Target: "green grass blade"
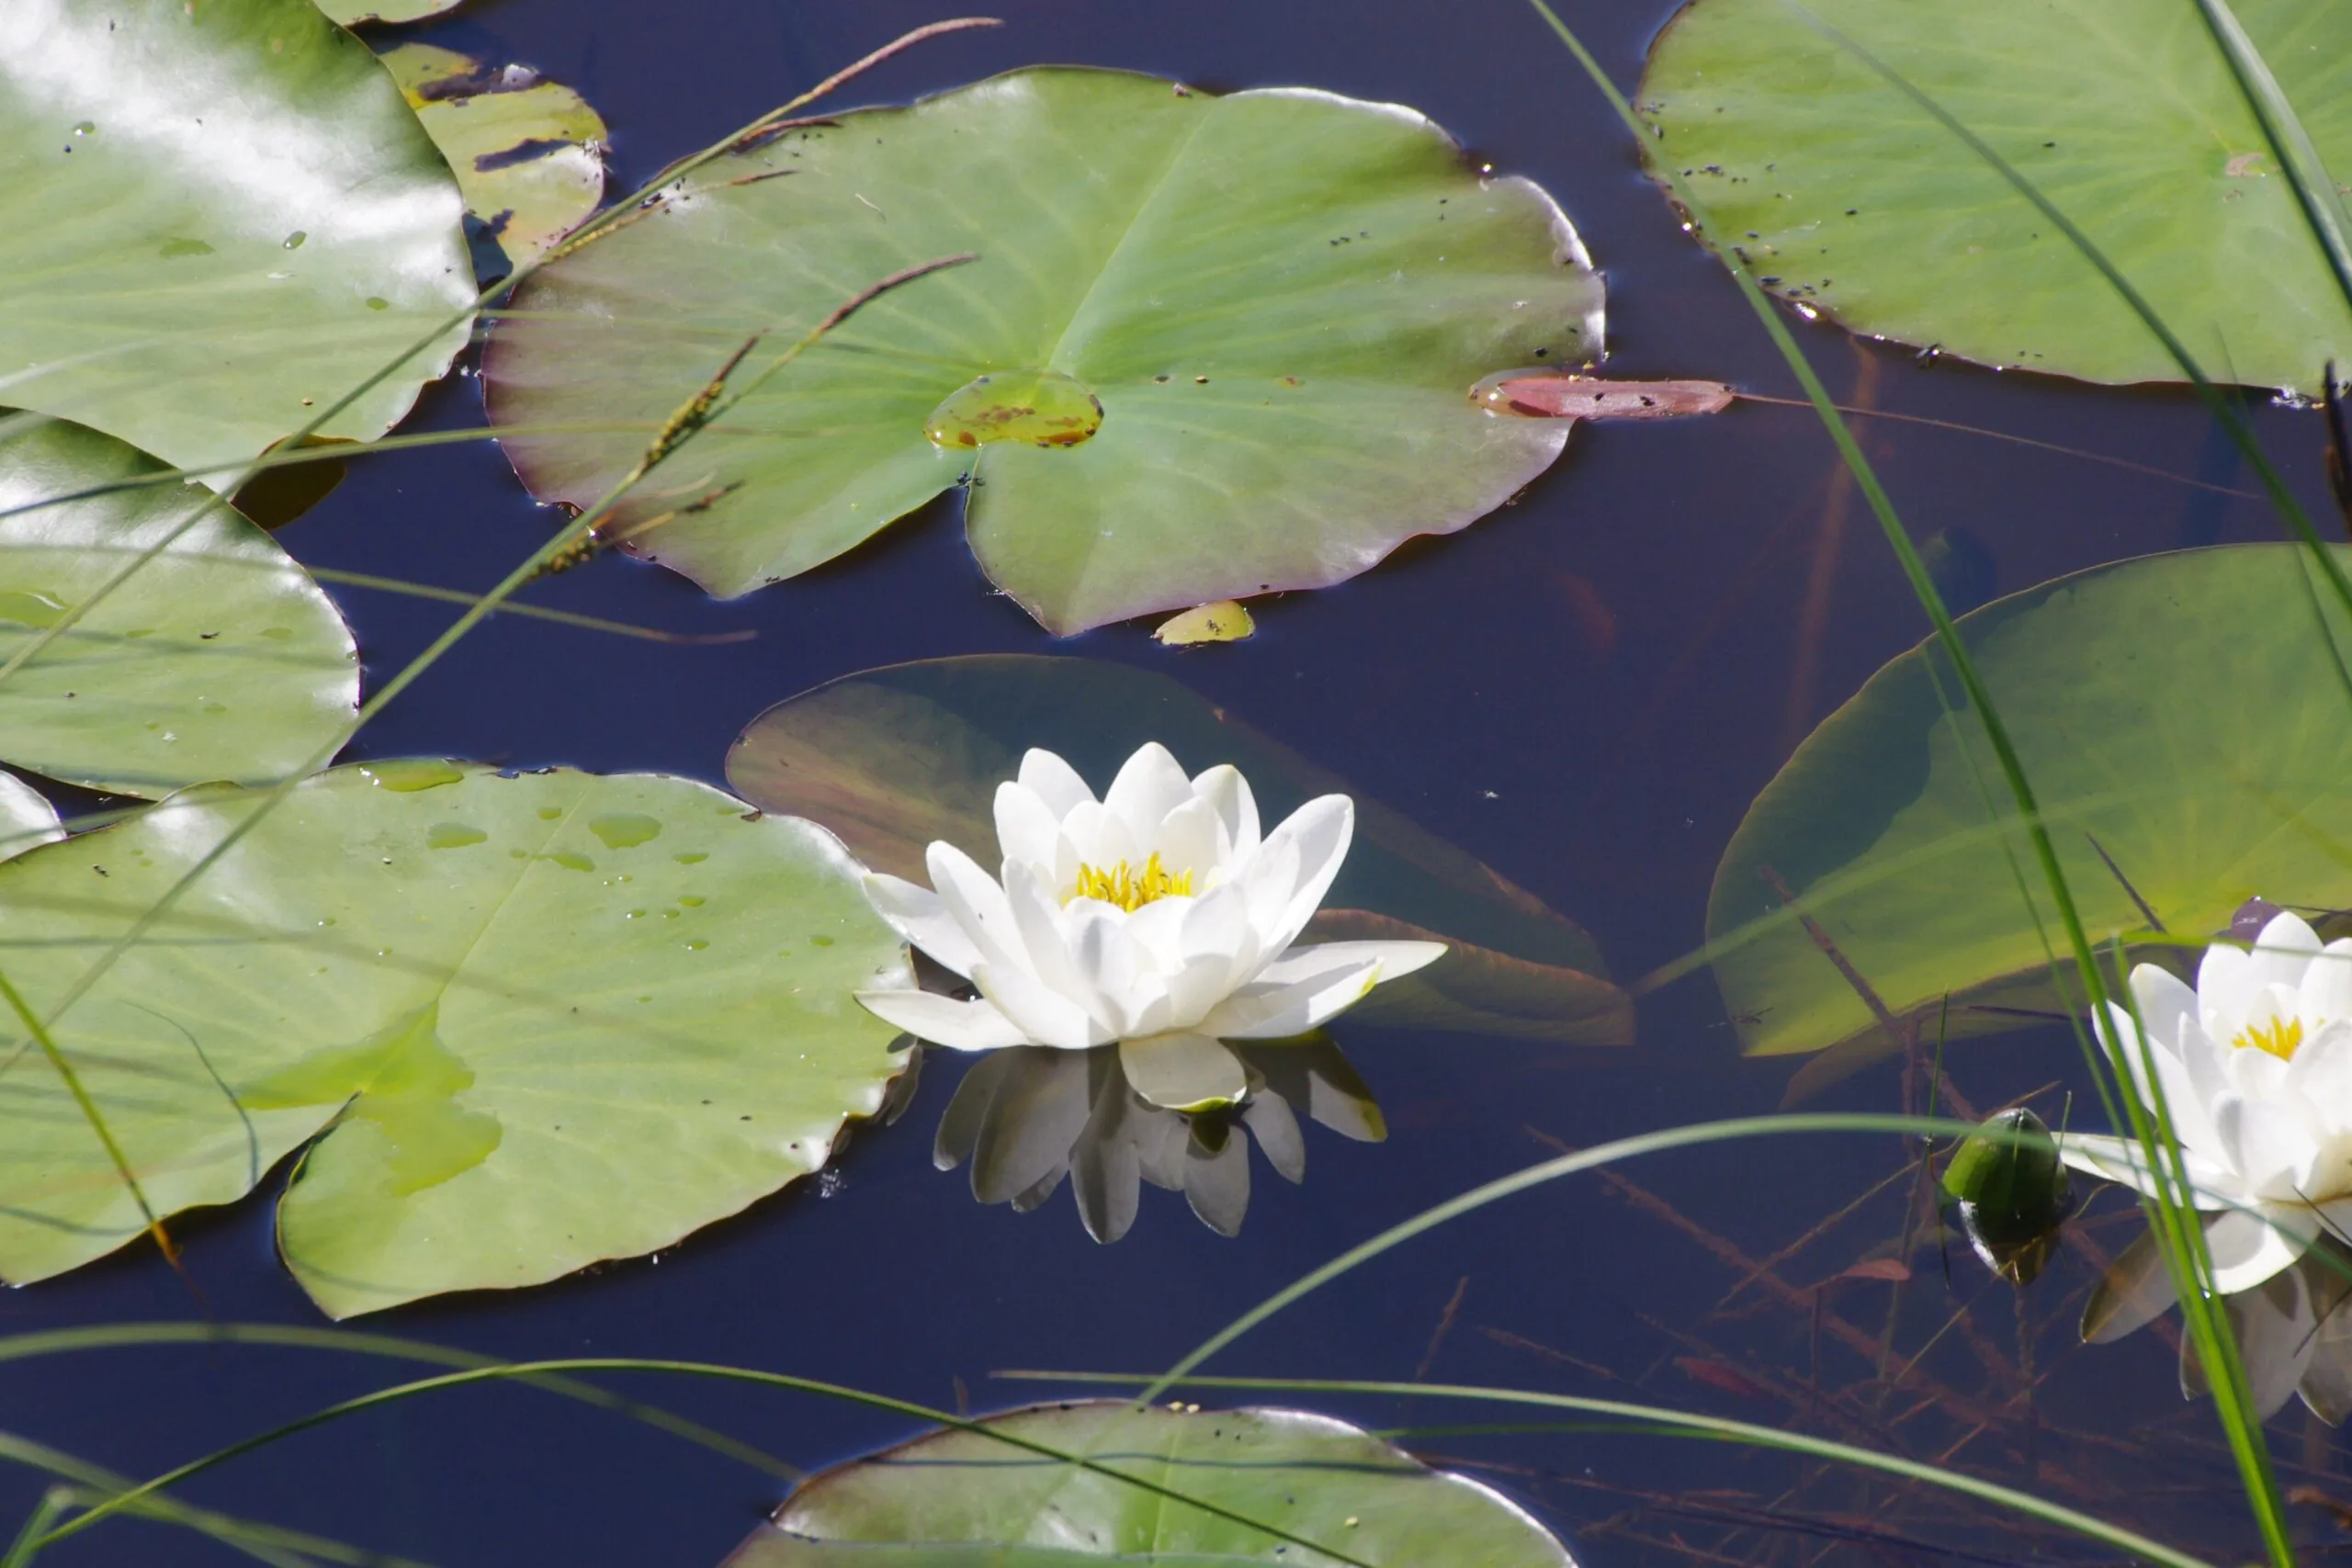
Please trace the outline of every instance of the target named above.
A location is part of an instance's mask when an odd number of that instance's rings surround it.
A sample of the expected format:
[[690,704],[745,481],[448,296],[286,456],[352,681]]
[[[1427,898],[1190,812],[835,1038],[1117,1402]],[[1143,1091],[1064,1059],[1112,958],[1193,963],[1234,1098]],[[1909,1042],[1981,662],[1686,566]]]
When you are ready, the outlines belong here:
[[[1675,1434],[1779,1450],[1872,1470],[1949,1490],[2028,1516],[2082,1535],[2164,1568],[2213,1568],[2209,1563],[2124,1528],[2045,1499],[1956,1471],[1788,1430],[1641,1404],[1507,1388],[1420,1382],[1197,1376],[1184,1380],[1192,1387],[1442,1398],[1569,1410],[1636,1424]],[[1077,1371],[1011,1371],[994,1374],[1010,1379],[1126,1384],[1145,1382],[1142,1376]]]

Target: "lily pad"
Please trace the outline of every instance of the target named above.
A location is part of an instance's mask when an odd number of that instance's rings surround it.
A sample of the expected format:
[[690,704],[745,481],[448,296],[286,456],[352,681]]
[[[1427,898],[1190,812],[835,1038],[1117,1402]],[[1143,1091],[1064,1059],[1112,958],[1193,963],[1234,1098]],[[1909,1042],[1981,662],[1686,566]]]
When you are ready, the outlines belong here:
[[[763,136],[671,186],[640,214],[538,273],[492,338],[484,387],[495,423],[657,426],[752,333],[788,344],[859,289],[901,269],[965,252],[978,259],[922,279],[869,306],[747,400],[729,423],[626,505],[607,533],[728,597],[811,569],[947,490],[967,485],[967,533],[989,577],[1056,633],[1218,599],[1334,583],[1366,570],[1409,536],[1456,531],[1499,504],[1558,456],[1566,425],[1486,415],[1465,398],[1473,382],[1503,367],[1588,361],[1600,355],[1602,288],[1566,219],[1537,186],[1477,171],[1441,130],[1413,111],[1299,88],[1212,95],[1147,75],[1056,67],[1019,72],[899,108],[860,111]],[[542,500],[589,503],[637,458],[644,435],[586,430],[506,437],[516,469]]]
[[[842,846],[808,822],[755,814],[724,793],[678,778],[552,772],[512,776],[435,761],[342,767],[308,780],[202,878],[62,1021],[58,1035],[161,1213],[241,1198],[275,1162],[312,1138],[278,1209],[279,1248],[307,1292],[336,1318],[449,1290],[533,1285],[603,1260],[661,1248],[821,1167],[846,1118],[873,1114],[905,1059],[851,989],[910,982],[896,939],[868,910]],[[0,935],[14,982],[45,1012],[90,960],[254,807],[254,794],[208,785],[127,822],[0,864]],[[17,1049],[0,1080],[0,1275],[15,1284],[52,1276],[117,1248],[141,1230],[131,1201],[45,1061]]]
[[[2352,713],[2309,605],[2319,601],[2340,647],[2352,634],[2324,586],[2307,591],[2300,547],[2266,543],[2185,551],[2091,569],[1992,603],[1957,623],[2016,744],[2090,939],[2162,953],[2154,927],[2194,944],[2224,929],[2249,896],[2296,907],[2352,908]],[[1747,812],[1717,870],[1707,921],[1717,978],[1749,1051],[1774,1055],[1840,1046],[1839,1068],[1895,1045],[1774,886],[1776,877],[1899,1023],[1931,1039],[1942,1017],[1954,1035],[2013,1027],[2074,1006],[2052,987],[2035,916],[2062,956],[2066,943],[1999,771],[1939,648],[1928,643],[1893,660],[1808,738]],[[1937,700],[1939,675],[1960,716],[1948,721]]]
[[[1193,771],[1229,761],[1248,777],[1269,822],[1318,794],[1353,792],[1340,780],[1167,677],[1121,664],[1075,658],[1001,654],[922,661],[861,672],[787,700],[754,719],[729,753],[728,776],[737,791],[767,808],[804,815],[831,828],[872,868],[927,883],[924,846],[944,838],[992,866],[999,859],[991,804],[995,788],[1033,745],[1060,753],[1084,776],[1104,782],[1139,744],[1158,739]],[[1587,932],[1495,871],[1376,803],[1358,798],[1356,840],[1329,898],[1300,940],[1442,939],[1454,950],[1429,969],[1379,986],[1347,1013],[1350,1022],[1442,1028],[1587,1044],[1630,1044],[1634,1012]]]
[[[361,679],[352,635],[326,593],[266,533],[231,509],[216,505],[0,685],[0,758],[52,778],[149,798],[198,782],[272,783],[301,769],[356,714]],[[0,423],[0,662],[16,655],[209,502],[207,493],[176,483],[130,488],[48,506],[34,503],[157,474],[164,465],[120,442],[71,423],[20,416]]]
[[390,49],[381,58],[454,173],[468,205],[468,230],[481,275],[497,277],[538,256],[594,211],[604,193],[605,169],[601,149],[608,131],[600,117],[575,91],[522,66],[493,67],[473,57],[428,44],[408,42]]
[[[0,400],[80,421],[185,468],[252,457],[299,427],[470,302],[474,289],[459,225],[463,204],[446,164],[368,50],[304,0],[188,5],[183,0],[13,0],[0,10],[0,365],[7,367]],[[407,412],[421,384],[442,375],[467,335],[460,322],[325,424],[324,434],[372,439]]]
[[[1329,1416],[1288,1409],[1181,1410],[1103,1400],[1036,1406],[989,1417],[981,1430],[944,1429],[810,1478],[729,1559],[723,1568],[1048,1568],[1110,1560],[1143,1564],[1285,1563],[1296,1568],[1336,1568],[1344,1559],[1374,1565],[1479,1564],[1479,1568],[1573,1568],[1566,1548],[1524,1510],[1479,1481],[1430,1469],[1392,1445]],[[1014,1446],[991,1433],[1064,1452],[1241,1517],[1231,1519],[1110,1475]]]
[[[2178,380],[2177,365],[2071,243],[1986,164],[1883,78],[1778,0],[1696,0],[1659,36],[1640,91],[1644,115],[1661,134],[1643,146],[1654,167],[1669,165],[1697,190],[1707,243],[1737,250],[1769,288],[1858,332],[1930,345],[1993,366],[2027,367],[2104,382]],[[2317,392],[2325,362],[2352,358],[2352,315],[2197,6],[2168,0],[2102,0],[2091,5],[2003,0],[1956,6],[1920,0],[1812,0],[1812,9],[1932,96],[2031,180],[2116,263],[2215,378]],[[2235,9],[2339,179],[2352,170],[2352,10],[2296,0],[2236,0]]]

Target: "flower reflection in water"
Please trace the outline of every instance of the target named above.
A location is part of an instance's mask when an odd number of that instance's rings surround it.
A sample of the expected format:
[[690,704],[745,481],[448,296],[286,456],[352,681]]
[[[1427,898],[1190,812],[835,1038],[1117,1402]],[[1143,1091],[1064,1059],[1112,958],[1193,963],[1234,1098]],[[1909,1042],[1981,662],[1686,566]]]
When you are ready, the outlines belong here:
[[1076,1052],[1020,1046],[990,1053],[973,1063],[943,1116],[934,1146],[934,1163],[944,1171],[969,1161],[973,1194],[984,1203],[1009,1202],[1021,1213],[1042,1206],[1068,1180],[1088,1232],[1099,1242],[1116,1241],[1136,1218],[1141,1181],[1184,1193],[1195,1214],[1222,1235],[1238,1234],[1250,1199],[1250,1138],[1276,1172],[1295,1183],[1305,1177],[1306,1150],[1299,1112],[1350,1138],[1374,1143],[1385,1137],[1385,1122],[1371,1093],[1335,1045],[1317,1034],[1293,1042],[1233,1046],[1246,1071],[1249,1090],[1239,1102],[1186,1113],[1153,1104],[1129,1086],[1115,1046]]

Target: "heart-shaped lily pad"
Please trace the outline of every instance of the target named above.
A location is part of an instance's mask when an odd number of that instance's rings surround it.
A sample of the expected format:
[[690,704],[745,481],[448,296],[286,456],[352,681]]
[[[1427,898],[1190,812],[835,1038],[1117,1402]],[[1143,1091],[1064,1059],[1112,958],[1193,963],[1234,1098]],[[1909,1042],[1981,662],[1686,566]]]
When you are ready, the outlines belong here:
[[[1351,792],[1345,783],[1165,676],[1105,660],[1006,654],[921,661],[854,674],[777,705],[750,724],[729,755],[729,781],[750,800],[820,821],[875,869],[928,883],[923,850],[932,840],[948,840],[989,866],[1000,861],[991,803],[997,784],[1014,775],[1023,752],[1033,745],[1060,753],[1100,788],[1139,745],[1159,740],[1192,772],[1229,761],[1247,777],[1270,823],[1317,794]],[[1349,1022],[1443,1029],[1589,1044],[1629,1044],[1634,1034],[1632,1000],[1612,983],[1589,934],[1495,871],[1375,802],[1358,799],[1356,840],[1330,895],[1301,941],[1444,940],[1453,950],[1433,966],[1379,986],[1347,1013]]]
[[[164,466],[118,441],[70,423],[18,415],[0,422],[0,662],[15,656],[85,601],[93,607],[0,684],[0,759],[61,780],[151,798],[199,781],[274,782],[298,771],[354,716],[360,689],[353,636],[325,592],[267,534],[236,513],[182,484],[134,485]],[[149,548],[185,527],[160,555],[106,594],[98,592]]]
[[673,186],[640,213],[539,273],[492,340],[485,388],[495,422],[645,427],[510,435],[509,455],[540,498],[588,504],[629,466],[657,426],[752,333],[788,344],[862,288],[910,266],[965,252],[978,259],[922,279],[868,306],[772,381],[625,506],[606,533],[728,596],[808,570],[954,486],[969,483],[967,531],[988,575],[1055,632],[1238,595],[1330,584],[1364,570],[1409,536],[1461,529],[1543,471],[1563,447],[1565,424],[1488,416],[1466,396],[1480,377],[1516,366],[1576,364],[1600,354],[1601,287],[1565,217],[1538,186],[1473,169],[1446,135],[1415,112],[1298,88],[1210,95],[1152,77],[1097,70],[1037,68],[899,107],[847,114],[760,138]]
[[519,264],[533,260],[593,212],[603,197],[605,173],[601,146],[607,133],[601,118],[575,91],[521,65],[496,66],[456,51],[424,43],[403,42],[385,51],[382,61],[447,162],[467,200],[469,237],[475,250],[477,270],[486,276],[503,276]]
[[[1996,602],[1961,619],[1958,626],[2013,737],[2091,941],[2144,941],[2155,927],[2194,943],[2224,928],[2247,897],[2321,908],[2352,908],[2352,713],[2309,605],[2326,602],[2330,633],[2344,644],[2346,620],[2324,592],[2307,589],[2301,548],[2278,543],[2194,550],[2100,566]],[[1749,810],[1719,865],[1708,916],[1716,975],[1750,1051],[1775,1055],[1846,1044],[1838,1066],[1894,1047],[1865,1002],[1781,899],[1777,878],[1895,1018],[1926,1032],[1980,1032],[2053,1015],[2066,1004],[2051,986],[2043,936],[2063,958],[2066,941],[1980,724],[1964,709],[1946,719],[1934,682],[1961,702],[1947,661],[1932,642],[1895,659],[1808,738]]]
[[[895,937],[870,913],[839,842],[804,821],[759,815],[720,791],[677,778],[551,772],[510,777],[441,761],[343,767],[308,780],[198,882],[63,1019],[57,1034],[161,1213],[239,1198],[286,1154],[314,1136],[278,1211],[280,1249],[307,1291],[336,1318],[453,1289],[523,1286],[665,1246],[820,1167],[845,1119],[875,1112],[904,1057],[888,1050],[894,1033],[850,999],[854,987],[910,983]],[[127,822],[0,864],[0,935],[14,982],[44,1011],[87,964],[253,807],[257,795],[222,785],[187,792]],[[142,1228],[127,1191],[42,1056],[15,1049],[0,1109],[0,1276],[17,1283],[57,1274],[123,1245]]]
[[[810,1478],[723,1565],[735,1568],[1072,1568],[1110,1559],[1137,1564],[1285,1563],[1296,1568],[1338,1568],[1344,1562],[1407,1568],[1473,1563],[1481,1568],[1573,1568],[1567,1550],[1529,1514],[1484,1483],[1429,1468],[1389,1443],[1336,1419],[1294,1409],[1184,1410],[1091,1401],[1020,1409],[987,1419],[981,1430],[942,1430]],[[1013,1445],[1007,1438],[1089,1460],[1094,1470]],[[1233,1517],[1222,1517],[1151,1487],[1209,1504]]]
[[[186,0],[9,0],[0,17],[0,401],[68,417],[122,438],[177,467],[235,460],[259,453],[392,360],[473,298],[458,189],[437,152],[368,50],[305,0],[188,5]],[[467,335],[461,322],[325,424],[325,434],[372,438],[405,414],[422,383],[441,375]]]
[[[1696,188],[1707,243],[1736,250],[1770,288],[1859,332],[1930,345],[1979,361],[2117,383],[2180,378],[2175,361],[2068,240],[1978,155],[1783,0],[1696,0],[1659,36],[1639,93],[1645,115],[1660,133],[1643,152]],[[2316,392],[2326,360],[2352,358],[2352,314],[2196,5],[2166,0],[1810,0],[1811,9],[1932,96],[2039,186],[2128,276],[2215,378]],[[2237,0],[2234,7],[2340,180],[2352,171],[2352,8],[2292,0]]]

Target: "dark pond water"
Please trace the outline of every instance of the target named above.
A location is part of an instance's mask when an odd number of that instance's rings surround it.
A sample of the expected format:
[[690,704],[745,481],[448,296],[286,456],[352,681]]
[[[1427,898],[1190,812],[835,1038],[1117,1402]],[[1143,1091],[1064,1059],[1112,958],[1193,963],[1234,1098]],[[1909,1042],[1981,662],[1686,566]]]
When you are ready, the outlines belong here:
[[[1926,628],[1866,511],[1840,498],[1833,453],[1807,413],[1749,404],[1712,421],[1588,428],[1518,504],[1337,589],[1270,604],[1253,643],[1177,655],[1123,626],[1064,648],[1166,671],[1482,859],[1589,927],[1624,981],[1698,943],[1711,872],[1744,807],[1809,727]],[[2090,1267],[2072,1251],[2020,1298],[1956,1255],[1948,1287],[1928,1248],[1910,1286],[1829,1279],[1900,1232],[1899,1179],[1718,1309],[1741,1275],[1904,1169],[1905,1152],[1882,1136],[1789,1140],[1664,1156],[1625,1171],[1639,1190],[1581,1178],[1523,1196],[1424,1238],[1262,1327],[1221,1359],[1227,1372],[1512,1383],[1690,1405],[1954,1461],[2218,1553],[2252,1548],[2205,1410],[2181,1403],[2160,1334],[2083,1351],[2072,1333]],[[1304,1187],[1262,1179],[1239,1239],[1221,1240],[1156,1190],[1125,1242],[1097,1247],[1064,1199],[1028,1217],[981,1206],[929,1163],[930,1131],[955,1075],[934,1072],[905,1123],[858,1137],[821,1191],[807,1184],[664,1255],[512,1298],[480,1295],[398,1311],[367,1325],[505,1357],[665,1356],[790,1371],[939,1404],[989,1408],[1036,1394],[990,1374],[1022,1365],[1153,1371],[1297,1274],[1402,1216],[1567,1145],[1776,1105],[1790,1065],[1744,1061],[1703,976],[1643,998],[1638,1047],[1612,1052],[1358,1029],[1341,1037],[1389,1111],[1391,1140],[1368,1148],[1313,1131]],[[1421,108],[1487,158],[1555,193],[1608,275],[1612,371],[1712,377],[1779,396],[1795,389],[1724,275],[1685,238],[1574,65],[1517,0],[1308,5],[1245,0],[1006,0],[1007,28],[938,43],[876,72],[851,96],[889,102],[1041,60],[1137,67],[1217,87],[1302,83]],[[723,605],[666,573],[608,558],[533,592],[538,602],[681,630],[756,629],[729,647],[661,647],[510,619],[474,635],[364,737],[359,750],[720,777],[727,743],[771,702],[849,671],[906,659],[1046,647],[1036,627],[978,577],[946,507],[934,506],[825,570]],[[510,1387],[420,1400],[285,1443],[191,1486],[192,1499],[440,1564],[714,1564],[778,1496],[780,1483],[630,1422]],[[1529,1500],[1592,1562],[2095,1559],[2095,1550],[1968,1507],[1770,1456],[1622,1434],[1447,1434],[1415,1439]],[[621,188],[936,12],[911,0],[698,0],[684,6],[486,0],[420,36],[576,84],[608,118]],[[2276,533],[2260,502],[1969,434],[1877,421],[1864,434],[1915,533],[1964,529],[2007,591],[2105,559]],[[141,1475],[404,1374],[389,1364],[309,1351],[152,1349],[20,1363],[0,1383],[0,1425]],[[1813,328],[1799,334],[1839,398],[2083,448],[2232,487],[2244,479],[2193,399],[1996,376]],[[535,545],[548,524],[488,446],[378,458],[283,539],[307,562],[481,589]],[[145,1252],[0,1299],[0,1333],[124,1320],[319,1321],[275,1259],[261,1200],[184,1225],[200,1300]],[[900,1419],[777,1393],[644,1380],[642,1393],[809,1467],[900,1436]],[[1983,1106],[2078,1076],[2068,1039],[2050,1032],[1965,1046],[1953,1078]],[[447,622],[442,607],[344,591],[372,672],[395,670]],[[60,1565],[237,1562],[182,1532],[124,1523],[56,1551]],[[1628,85],[1667,0],[1566,7]],[[1319,1400],[1375,1427],[1489,1422],[1491,1410],[1431,1401]],[[2265,406],[2256,421],[2299,485],[2318,495],[2317,419]],[[2328,1488],[2336,1444],[2275,1423],[2290,1483]],[[1892,1064],[1852,1079],[1816,1104],[1893,1111],[1901,1092]],[[416,426],[479,423],[473,382],[429,393]],[[2111,1252],[2138,1224],[2110,1194],[2086,1229]],[[30,1509],[37,1488],[0,1474],[0,1511]]]

